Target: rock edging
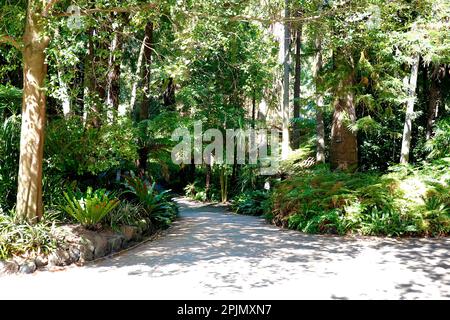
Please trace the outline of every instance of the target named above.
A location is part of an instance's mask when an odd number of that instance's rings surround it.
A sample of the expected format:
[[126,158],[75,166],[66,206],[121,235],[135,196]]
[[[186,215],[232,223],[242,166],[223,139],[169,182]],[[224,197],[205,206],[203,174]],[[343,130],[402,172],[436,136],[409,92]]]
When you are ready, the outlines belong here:
[[0,261],[0,276],[15,273],[29,274],[39,270],[51,270],[56,268],[68,266],[73,264],[82,265],[88,262],[119,252],[132,246],[146,237],[150,236],[157,231],[149,221],[143,220],[136,226],[124,226],[120,227],[120,231],[104,230],[99,232],[87,230],[79,225],[67,225],[59,227],[56,233],[59,238],[63,239],[64,244],[59,247],[49,255],[41,255],[31,258],[14,257],[13,259],[6,261]]

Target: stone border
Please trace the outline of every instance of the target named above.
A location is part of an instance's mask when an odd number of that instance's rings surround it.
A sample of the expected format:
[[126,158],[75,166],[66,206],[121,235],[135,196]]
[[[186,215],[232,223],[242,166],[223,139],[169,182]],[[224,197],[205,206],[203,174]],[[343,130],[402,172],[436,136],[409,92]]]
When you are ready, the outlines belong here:
[[15,273],[30,274],[38,270],[50,270],[75,264],[81,266],[88,262],[96,260],[129,248],[146,238],[155,234],[157,230],[149,220],[141,220],[137,226],[122,226],[118,232],[110,230],[94,231],[87,230],[79,225],[65,225],[58,228],[56,233],[57,237],[63,240],[63,244],[49,255],[41,255],[31,258],[27,258],[15,257],[11,260],[5,261],[0,261],[0,276]]

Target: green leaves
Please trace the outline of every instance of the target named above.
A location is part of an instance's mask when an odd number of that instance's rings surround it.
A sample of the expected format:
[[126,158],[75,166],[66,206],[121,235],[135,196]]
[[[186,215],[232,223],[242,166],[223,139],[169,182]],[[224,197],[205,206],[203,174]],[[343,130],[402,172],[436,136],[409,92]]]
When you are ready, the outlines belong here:
[[64,196],[68,204],[62,207],[62,209],[82,225],[88,228],[94,228],[104,219],[106,215],[119,205],[119,200],[112,196],[104,189],[99,189],[94,191],[90,186],[85,193],[78,192],[74,193],[70,191],[64,192]]

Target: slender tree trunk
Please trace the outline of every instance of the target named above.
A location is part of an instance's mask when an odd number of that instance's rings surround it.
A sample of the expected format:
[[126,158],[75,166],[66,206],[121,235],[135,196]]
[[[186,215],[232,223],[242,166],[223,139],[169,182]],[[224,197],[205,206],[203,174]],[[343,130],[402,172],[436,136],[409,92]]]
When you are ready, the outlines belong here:
[[[284,28],[283,51],[284,56],[283,69],[283,91],[282,114],[282,159],[286,159],[290,153],[289,120],[290,83],[290,41],[291,35],[289,22],[284,22]],[[287,19],[290,17],[290,0],[285,0],[285,4],[284,15]]]
[[209,196],[211,181],[211,170],[212,172],[211,164],[206,163],[206,169],[205,186],[205,190],[207,197]]
[[[153,22],[148,22],[145,29],[144,50],[144,75],[143,79],[144,85],[144,94],[142,103],[140,109],[139,120],[142,121],[148,119],[149,115],[150,95],[151,71],[152,56],[153,36]],[[140,148],[139,153],[138,168],[141,175],[144,176],[147,169],[148,153],[149,151],[146,145]]]
[[420,58],[419,54],[416,54],[413,59],[413,63],[411,67],[411,71],[408,90],[408,99],[404,127],[402,145],[400,163],[405,164],[409,162],[410,153],[410,149],[412,134],[412,123],[414,112],[414,108],[416,97],[416,93],[418,73]]
[[252,103],[252,129],[256,128],[255,127],[256,117],[256,89],[253,90]]
[[24,36],[24,42],[23,59],[24,63],[23,72],[24,76],[23,91],[22,120],[20,146],[20,154],[18,180],[17,202],[16,211],[19,218],[31,222],[36,222],[43,216],[42,183],[43,152],[45,133],[46,109],[46,98],[44,86],[45,78],[47,74],[47,67],[45,61],[45,50],[48,46],[49,40],[44,33],[44,22],[42,17],[35,9],[39,7],[37,1],[28,1],[27,20]]
[[[300,117],[301,101],[300,103],[301,91],[301,55],[302,33],[302,24],[300,24],[297,29],[296,33],[296,37],[295,44],[296,42],[295,65],[295,70],[294,93],[294,117],[297,121]],[[297,150],[300,146],[300,133],[298,123],[295,123],[294,127],[293,138],[293,148]]]
[[434,123],[438,113],[440,105],[442,104],[442,81],[445,74],[445,66],[440,65],[436,64],[434,67],[433,72],[431,78],[431,86],[429,94],[428,111],[427,118],[426,139],[428,140],[432,138],[433,134],[433,129]]
[[68,84],[63,77],[63,71],[61,66],[59,62],[57,62],[57,72],[59,85],[60,93],[60,102],[62,103],[63,113],[64,117],[67,118],[70,116],[71,112],[71,104],[68,86]]
[[144,53],[144,75],[143,80],[144,94],[142,104],[140,110],[140,120],[148,119],[149,113],[149,108],[151,99],[150,98],[151,90],[150,86],[151,82],[151,69],[152,57],[153,35],[153,22],[148,22],[145,28]]
[[322,57],[322,40],[320,35],[317,35],[315,41],[315,48],[316,52],[315,59],[314,75],[316,91],[316,150],[316,159],[317,163],[325,163],[325,128],[323,116],[323,95],[319,93],[318,94],[319,74],[321,70],[323,62]]
[[167,111],[175,111],[175,106],[176,102],[175,97],[175,87],[174,80],[173,78],[169,78],[167,87],[163,95],[163,104]]
[[112,120],[114,120],[118,113],[120,98],[120,76],[121,56],[123,45],[122,33],[123,29],[123,25],[121,25],[116,31],[114,38],[111,44],[111,54],[109,64],[108,84],[107,103],[109,107],[109,113],[112,113]]
[[144,55],[146,37],[144,40],[142,43],[140,50],[137,64],[136,69],[136,74],[134,77],[134,81],[132,87],[130,103],[130,108],[129,113],[133,112],[136,110],[137,90],[138,87],[142,80],[142,67]]
[[353,90],[351,87],[354,83],[354,74],[352,71],[347,78],[341,82],[338,92],[339,97],[336,99],[331,132],[330,160],[332,169],[351,171],[355,170],[358,164],[357,139],[356,133],[352,131],[348,128],[349,124],[354,124],[356,120],[356,116],[354,102],[354,95]]

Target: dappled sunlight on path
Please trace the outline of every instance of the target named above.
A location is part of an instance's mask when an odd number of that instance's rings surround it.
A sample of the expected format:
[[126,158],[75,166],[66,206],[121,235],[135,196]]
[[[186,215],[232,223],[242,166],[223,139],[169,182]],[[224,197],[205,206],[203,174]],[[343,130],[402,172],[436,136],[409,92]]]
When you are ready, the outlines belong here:
[[267,224],[260,218],[236,215],[226,212],[223,207],[196,204],[180,197],[181,216],[165,236],[111,259],[81,268],[73,268],[59,273],[41,272],[31,276],[8,277],[0,280],[2,287],[9,282],[17,284],[36,282],[36,287],[41,280],[52,296],[52,292],[62,292],[58,286],[68,285],[75,292],[84,288],[86,297],[137,298],[262,298],[270,299],[327,298],[343,299],[368,298],[408,299],[413,298],[450,298],[450,239],[408,239],[346,238],[327,236],[306,235],[295,231],[283,230]]

